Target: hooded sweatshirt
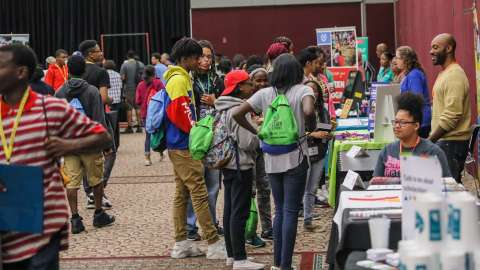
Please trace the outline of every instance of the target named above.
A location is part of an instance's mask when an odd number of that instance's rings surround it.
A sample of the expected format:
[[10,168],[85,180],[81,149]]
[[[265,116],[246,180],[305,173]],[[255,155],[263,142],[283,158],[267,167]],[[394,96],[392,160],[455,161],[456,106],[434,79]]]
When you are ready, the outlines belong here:
[[85,111],[85,114],[92,120],[97,122],[101,124],[108,129],[105,118],[105,113],[101,98],[99,91],[95,86],[88,84],[85,80],[78,78],[72,78],[65,83],[60,89],[60,90],[56,92],[55,97],[65,99],[69,102],[74,98],[78,98],[80,101]]
[[[222,96],[215,101],[215,109],[219,112],[226,111],[227,115],[226,114],[229,132],[237,143],[239,152],[239,156],[240,170],[247,170],[253,168],[255,165],[255,160],[259,146],[258,138],[253,134],[239,125],[232,117],[233,110],[244,102],[242,99],[230,96]],[[233,158],[225,168],[236,170],[237,168],[237,162]],[[250,114],[246,114],[246,119],[254,126],[256,126],[252,120]]]
[[188,150],[189,134],[190,130],[194,124],[196,119],[195,112],[195,104],[194,93],[192,89],[192,82],[189,73],[183,68],[179,66],[170,66],[163,76],[167,83],[165,88],[170,101],[166,109],[167,120],[166,123],[166,133],[167,149],[184,150]]

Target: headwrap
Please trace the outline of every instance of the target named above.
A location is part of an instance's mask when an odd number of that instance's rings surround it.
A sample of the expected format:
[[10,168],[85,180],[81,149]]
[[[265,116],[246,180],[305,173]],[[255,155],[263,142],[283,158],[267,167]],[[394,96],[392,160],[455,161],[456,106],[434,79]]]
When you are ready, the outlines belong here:
[[267,70],[265,68],[261,67],[257,68],[251,71],[249,74],[250,79],[254,79],[252,78],[254,77],[256,73],[264,71],[262,72],[264,72],[268,74]]
[[288,53],[289,51],[285,44],[281,43],[275,43],[271,44],[267,51],[267,54],[268,58],[273,60],[279,56],[284,53]]

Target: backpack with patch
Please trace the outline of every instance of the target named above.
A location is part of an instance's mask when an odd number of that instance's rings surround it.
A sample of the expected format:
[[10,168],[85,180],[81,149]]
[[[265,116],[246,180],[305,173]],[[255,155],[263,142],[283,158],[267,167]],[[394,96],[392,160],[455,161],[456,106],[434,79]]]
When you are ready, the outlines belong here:
[[[220,169],[225,167],[238,154],[236,142],[230,134],[230,133],[227,121],[227,111],[218,111],[214,113],[213,130],[213,139],[212,144],[206,155],[204,159],[205,167],[215,169]],[[238,158],[237,161],[238,164]]]
[[214,118],[211,114],[206,116],[199,121],[195,123],[195,125],[191,128],[189,136],[189,150],[193,159],[196,160],[202,160],[210,148],[213,138],[213,130]]
[[78,111],[83,114],[86,114],[85,110],[80,100],[81,99],[76,98],[72,98],[74,99],[71,99],[69,103],[70,105],[71,106]]
[[292,109],[285,94],[278,94],[277,89],[273,88],[277,95],[268,108],[265,114],[264,121],[258,134],[258,136],[261,140],[261,147],[263,152],[275,155],[287,153],[295,150],[298,146],[298,141],[299,137],[297,123]]

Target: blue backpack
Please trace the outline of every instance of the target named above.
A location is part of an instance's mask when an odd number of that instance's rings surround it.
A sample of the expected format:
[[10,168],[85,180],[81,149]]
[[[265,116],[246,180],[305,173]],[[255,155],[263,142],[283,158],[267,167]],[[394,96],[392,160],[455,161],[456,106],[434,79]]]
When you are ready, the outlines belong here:
[[71,106],[78,111],[83,114],[86,114],[85,110],[81,102],[78,98],[74,98],[69,102],[70,106]]
[[163,152],[166,148],[166,120],[167,122],[166,109],[170,103],[170,99],[165,89],[162,89],[152,96],[148,104],[146,122],[145,127],[147,132],[151,134],[150,140],[152,149],[157,152]]

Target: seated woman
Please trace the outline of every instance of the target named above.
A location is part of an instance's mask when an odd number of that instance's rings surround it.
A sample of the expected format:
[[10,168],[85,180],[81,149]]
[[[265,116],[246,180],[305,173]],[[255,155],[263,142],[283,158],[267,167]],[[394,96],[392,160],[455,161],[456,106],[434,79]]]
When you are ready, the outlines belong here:
[[380,154],[376,167],[373,174],[374,177],[400,177],[400,156],[414,155],[417,156],[436,156],[440,162],[442,169],[442,177],[451,177],[445,153],[436,145],[428,140],[421,138],[418,133],[422,120],[422,109],[424,102],[422,96],[408,92],[404,92],[396,100],[398,108],[395,118],[393,121],[394,133],[399,140],[391,143],[384,148]]

